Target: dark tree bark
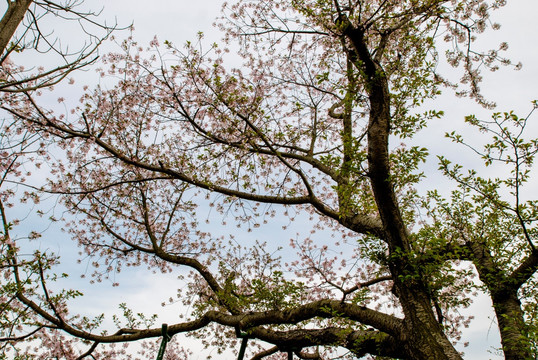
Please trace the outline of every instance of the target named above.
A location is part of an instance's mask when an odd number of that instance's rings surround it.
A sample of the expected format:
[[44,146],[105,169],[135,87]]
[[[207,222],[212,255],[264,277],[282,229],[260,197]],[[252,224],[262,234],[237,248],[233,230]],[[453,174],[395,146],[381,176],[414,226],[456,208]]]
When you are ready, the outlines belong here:
[[356,67],[365,74],[370,106],[368,129],[368,173],[389,249],[389,265],[394,281],[394,290],[400,300],[405,317],[404,322],[406,329],[405,338],[401,339],[405,345],[405,351],[410,358],[419,360],[444,359],[461,359],[460,355],[449,341],[438,322],[432,306],[432,300],[426,289],[426,285],[418,274],[412,273],[416,270],[405,255],[411,252],[408,231],[401,215],[393,184],[390,179],[389,150],[389,139],[391,119],[389,86],[383,68],[370,54],[361,29],[354,27],[347,19],[347,24],[343,24],[345,35],[352,44],[352,51],[357,58]]
[[9,0],[11,1],[7,1],[8,5],[8,9],[0,21],[0,54],[3,54],[7,47],[17,28],[22,21],[28,9],[32,2],[32,0],[19,0],[13,1]]
[[497,266],[491,254],[485,245],[475,241],[470,241],[466,244],[470,250],[481,281],[485,284],[490,293],[498,324],[505,359],[510,360],[524,360],[532,358],[529,340],[524,336],[525,332],[525,326],[524,315],[518,295],[518,291],[521,286],[535,270],[530,270],[536,268],[536,263],[537,255],[535,250],[530,254],[520,267],[510,274]]

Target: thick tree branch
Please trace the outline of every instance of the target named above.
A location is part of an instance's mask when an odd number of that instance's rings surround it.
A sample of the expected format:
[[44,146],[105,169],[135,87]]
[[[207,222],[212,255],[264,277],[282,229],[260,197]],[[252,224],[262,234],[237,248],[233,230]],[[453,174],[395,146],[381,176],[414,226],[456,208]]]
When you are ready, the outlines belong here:
[[[320,300],[294,308],[290,310],[276,311],[252,312],[234,315],[213,311],[209,311],[196,320],[168,326],[168,331],[171,336],[178,333],[194,331],[202,328],[213,322],[235,328],[246,329],[254,334],[258,331],[262,331],[260,335],[268,333],[255,328],[265,325],[294,324],[317,317],[328,318],[343,317],[369,325],[395,337],[399,338],[403,329],[403,323],[401,319],[364,307],[333,300]],[[36,313],[57,328],[81,339],[102,343],[129,342],[149,338],[162,336],[161,328],[149,329],[120,329],[117,333],[110,335],[96,335],[76,328],[46,311],[40,306],[25,295],[22,288],[16,293],[20,301],[31,308]]]
[[519,289],[524,283],[538,271],[538,250],[534,249],[524,260],[509,276],[513,285],[515,289]]
[[329,344],[338,345],[351,351],[359,358],[368,354],[382,356],[396,357],[401,359],[405,359],[401,345],[396,339],[391,336],[381,332],[372,330],[365,330],[355,331],[350,329],[335,327],[320,329],[305,329],[285,331],[275,331],[263,328],[256,328],[252,330],[252,335],[259,339],[275,344],[282,351],[287,351],[297,349],[301,349],[318,345],[324,345]]
[[250,359],[253,360],[260,360],[266,357],[276,353],[280,351],[281,350],[277,347],[279,346],[275,346],[271,348],[260,352],[255,355]]
[[17,28],[22,21],[28,9],[32,2],[32,0],[8,0],[8,7],[4,15],[0,21],[0,55],[2,55],[6,49]]

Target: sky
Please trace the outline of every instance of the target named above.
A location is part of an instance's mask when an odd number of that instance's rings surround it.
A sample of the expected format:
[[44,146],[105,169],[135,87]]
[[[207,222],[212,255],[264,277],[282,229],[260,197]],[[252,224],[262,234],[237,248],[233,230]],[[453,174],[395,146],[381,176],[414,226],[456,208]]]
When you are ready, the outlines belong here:
[[[499,42],[506,41],[510,44],[508,55],[515,62],[522,61],[523,70],[515,71],[505,68],[495,73],[486,73],[482,88],[485,96],[498,104],[498,111],[514,110],[522,116],[531,110],[530,100],[538,99],[538,47],[536,43],[538,24],[535,20],[538,9],[537,0],[511,0],[507,6],[494,14],[493,19],[502,24],[501,31],[487,33],[479,43],[485,47],[490,46],[496,47]],[[88,287],[85,280],[80,280],[79,275],[89,270],[73,261],[77,250],[58,228],[52,227],[48,232],[46,247],[59,253],[66,261],[64,265],[72,275],[68,284],[76,287],[80,285],[88,289],[85,296],[74,303],[73,310],[96,315],[106,310],[108,314],[114,313],[118,302],[126,302],[138,311],[161,312],[159,321],[171,323],[178,320],[178,307],[161,308],[161,302],[175,295],[175,288],[169,284],[176,281],[177,274],[157,276],[145,271],[139,271],[135,275],[120,272],[115,280],[120,283],[120,287],[111,287],[111,281]],[[220,11],[221,0],[202,0],[194,1],[176,0],[156,1],[128,0],[92,0],[92,6],[103,7],[102,18],[117,22],[121,26],[134,24],[134,38],[142,44],[148,43],[155,35],[161,40],[169,40],[177,44],[194,39],[198,31],[204,31],[208,43],[220,40],[220,35],[211,25]],[[446,115],[432,125],[414,140],[431,149],[432,162],[426,165],[435,168],[434,154],[443,154],[466,165],[475,166],[475,162],[470,151],[452,145],[448,140],[442,139],[444,132],[454,129],[470,133],[462,122],[463,116],[474,113],[485,118],[489,114],[471,101],[450,96],[443,96],[425,105],[444,110]],[[466,312],[476,317],[470,328],[465,330],[463,339],[471,342],[470,347],[463,349],[466,359],[479,360],[496,360],[502,358],[490,352],[492,347],[498,346],[499,340],[488,297],[479,297]],[[271,231],[264,229],[251,233],[247,236],[270,241],[269,235],[290,238],[281,228],[282,223],[276,223]],[[424,186],[449,187],[450,183],[437,174]],[[79,86],[94,80],[91,72],[86,72],[77,79]],[[532,127],[538,132],[536,115]],[[197,358],[206,359],[206,353],[200,353]],[[295,226],[308,226],[300,221]],[[105,45],[102,52],[106,51],[109,45]]]

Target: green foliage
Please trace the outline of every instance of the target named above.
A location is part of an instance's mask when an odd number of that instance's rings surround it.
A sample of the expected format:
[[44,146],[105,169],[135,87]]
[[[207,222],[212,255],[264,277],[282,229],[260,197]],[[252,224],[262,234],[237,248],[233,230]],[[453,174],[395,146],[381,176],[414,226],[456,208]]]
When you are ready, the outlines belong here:
[[34,357],[31,355],[20,355],[18,354],[13,357],[12,357],[7,355],[3,353],[1,354],[0,355],[0,360],[34,360]]
[[266,310],[283,310],[292,308],[301,302],[305,289],[304,283],[300,282],[286,280],[281,271],[274,271],[270,279],[253,279],[251,286],[252,294],[248,300],[248,304],[255,310],[261,311]]
[[514,273],[536,252],[536,244],[538,232],[537,202],[524,196],[524,186],[529,184],[533,161],[538,151],[538,139],[525,140],[524,136],[530,115],[536,109],[536,105],[526,118],[521,118],[512,112],[494,113],[489,121],[480,120],[474,116],[467,116],[466,121],[481,132],[490,136],[490,140],[480,149],[466,142],[463,136],[453,131],[446,135],[455,142],[466,146],[481,156],[486,167],[496,164],[508,168],[505,176],[498,176],[490,178],[479,175],[478,171],[472,169],[465,173],[461,165],[455,164],[443,157],[439,157],[440,170],[447,176],[457,182],[458,186],[451,194],[449,201],[435,191],[429,193],[423,204],[433,222],[424,226],[421,231],[425,236],[445,239],[446,245],[450,251],[446,253],[448,259],[468,260],[473,262],[482,282],[483,289],[487,292],[494,293],[516,291],[522,304],[522,313],[520,321],[514,314],[503,313],[499,315],[512,324],[504,330],[515,330],[521,334],[521,343],[505,345],[520,348],[531,348],[536,359],[536,315],[537,301],[535,268],[531,269],[515,278]]
[[143,313],[134,313],[124,302],[118,305],[120,310],[122,311],[122,318],[114,314],[112,319],[114,323],[118,329],[127,328],[142,328],[147,329],[153,326],[159,315],[154,314],[148,317]]

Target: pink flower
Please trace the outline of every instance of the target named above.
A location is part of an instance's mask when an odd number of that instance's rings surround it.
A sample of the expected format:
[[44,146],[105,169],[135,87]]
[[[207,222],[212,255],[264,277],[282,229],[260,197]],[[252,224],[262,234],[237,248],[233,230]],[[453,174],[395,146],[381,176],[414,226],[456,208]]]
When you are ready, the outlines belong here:
[[159,46],[159,44],[158,40],[156,36],[154,36],[153,40],[151,40],[149,44],[151,47],[155,47]]

